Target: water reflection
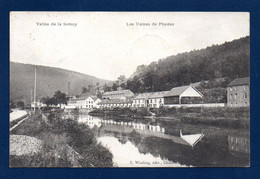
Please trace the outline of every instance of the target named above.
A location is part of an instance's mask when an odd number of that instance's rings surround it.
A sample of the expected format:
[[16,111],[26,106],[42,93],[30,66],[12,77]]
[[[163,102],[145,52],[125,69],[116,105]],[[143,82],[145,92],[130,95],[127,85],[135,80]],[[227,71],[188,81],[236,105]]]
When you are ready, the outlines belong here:
[[110,150],[113,154],[113,162],[117,165],[115,166],[124,167],[185,167],[177,163],[172,162],[166,159],[163,159],[159,156],[156,157],[149,153],[144,154],[139,152],[139,150],[134,144],[129,141],[125,143],[120,143],[118,139],[114,137],[106,136],[102,137],[99,137],[98,140],[99,141]]
[[101,127],[101,119],[96,117],[93,117],[89,115],[82,115],[78,116],[78,122],[80,123],[84,123],[86,124],[91,128],[95,127],[93,126]]
[[249,139],[244,137],[228,136],[228,140],[229,148],[230,151],[234,151],[248,154],[250,153],[250,150]]
[[[173,167],[194,166],[201,167],[205,166],[210,167],[225,167],[233,166],[231,167],[248,166],[249,164],[249,138],[244,138],[235,136],[215,135],[207,135],[193,148],[178,135],[174,136],[167,133],[168,130],[176,127],[174,126],[166,126],[166,128],[157,123],[144,123],[136,121],[123,121],[100,118],[101,117],[94,117],[87,115],[81,115],[76,117],[79,123],[85,123],[91,128],[92,128],[98,140],[111,151],[114,157],[112,161],[120,167]],[[195,129],[198,126],[194,126]]]

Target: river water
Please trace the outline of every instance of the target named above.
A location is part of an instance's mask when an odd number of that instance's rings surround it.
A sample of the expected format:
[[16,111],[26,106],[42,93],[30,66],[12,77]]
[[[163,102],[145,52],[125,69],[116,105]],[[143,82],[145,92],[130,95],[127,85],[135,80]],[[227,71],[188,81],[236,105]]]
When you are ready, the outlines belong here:
[[[184,124],[177,122],[174,125],[151,120],[125,119],[107,119],[100,117],[95,117],[87,115],[80,115],[78,116],[73,116],[74,119],[89,126],[93,131],[98,141],[104,146],[109,149],[113,156],[113,161],[115,166],[122,167],[246,167],[250,166],[250,141],[249,132],[241,130],[225,129],[214,127],[198,125]],[[204,134],[204,137],[196,143],[193,147],[187,143],[184,139],[180,137],[180,130],[182,130],[183,135],[196,134]]]

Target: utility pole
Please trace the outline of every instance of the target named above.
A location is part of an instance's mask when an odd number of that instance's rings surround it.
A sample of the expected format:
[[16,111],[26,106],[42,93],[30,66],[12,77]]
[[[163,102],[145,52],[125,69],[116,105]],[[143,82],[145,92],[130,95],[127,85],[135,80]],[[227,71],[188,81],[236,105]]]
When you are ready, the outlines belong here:
[[31,87],[31,94],[30,107],[32,113],[32,104],[33,98],[32,100],[33,96],[32,92],[33,94],[32,89]]
[[35,75],[34,88],[34,112],[35,114],[36,106],[36,67],[35,70]]

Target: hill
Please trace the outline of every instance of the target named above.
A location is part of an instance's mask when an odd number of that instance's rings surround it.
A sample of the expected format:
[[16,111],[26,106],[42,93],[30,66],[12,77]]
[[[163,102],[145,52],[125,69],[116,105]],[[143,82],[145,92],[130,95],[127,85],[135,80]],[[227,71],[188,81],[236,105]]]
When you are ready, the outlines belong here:
[[156,62],[153,62],[147,66],[145,65],[138,66],[136,71],[127,81],[126,87],[136,93],[140,92],[159,91],[169,90],[173,87],[180,86],[202,81],[224,78],[233,79],[237,77],[245,77],[250,75],[250,37],[246,37],[219,45],[214,45],[205,49],[197,50],[167,57]]
[[59,90],[68,94],[68,82],[70,82],[70,94],[76,95],[81,93],[82,87],[86,87],[89,85],[96,85],[97,82],[101,85],[111,82],[106,80],[101,79],[88,75],[63,69],[44,66],[35,65],[18,63],[14,62],[10,62],[10,100],[16,102],[20,100],[24,101],[26,104],[30,103],[31,97],[31,91],[34,86],[34,71],[36,66],[37,72],[37,99],[48,96],[52,97],[55,91]]

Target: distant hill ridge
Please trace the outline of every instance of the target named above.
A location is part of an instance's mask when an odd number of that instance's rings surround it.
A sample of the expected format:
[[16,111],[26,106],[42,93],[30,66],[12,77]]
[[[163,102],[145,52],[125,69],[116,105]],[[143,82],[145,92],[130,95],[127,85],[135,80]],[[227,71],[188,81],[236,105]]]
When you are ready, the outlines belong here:
[[37,72],[37,99],[48,96],[51,97],[57,89],[68,94],[68,82],[70,82],[70,94],[76,95],[81,93],[82,87],[86,87],[89,85],[96,85],[97,82],[101,85],[106,83],[110,83],[111,81],[101,79],[85,74],[63,69],[54,67],[43,66],[39,65],[26,64],[14,62],[10,62],[10,99],[17,102],[17,101],[22,100],[27,104],[31,102],[31,91],[34,85],[34,72],[36,66]]

